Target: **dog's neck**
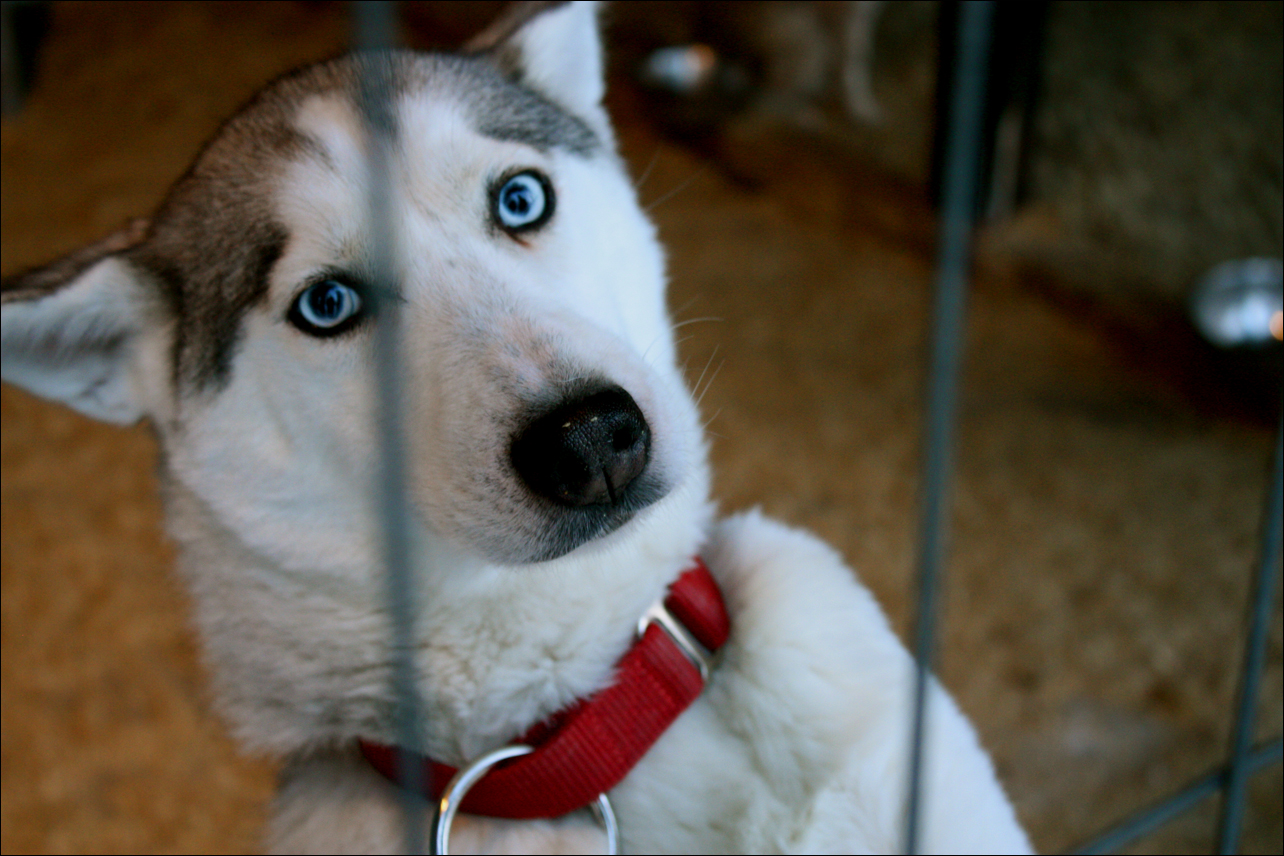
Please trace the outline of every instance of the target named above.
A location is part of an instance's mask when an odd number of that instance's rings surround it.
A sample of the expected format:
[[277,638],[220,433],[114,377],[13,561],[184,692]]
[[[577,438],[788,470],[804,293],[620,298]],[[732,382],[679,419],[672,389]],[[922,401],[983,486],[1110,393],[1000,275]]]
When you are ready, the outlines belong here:
[[[552,562],[517,568],[496,566],[462,552],[438,551],[414,569],[420,604],[416,633],[426,751],[446,763],[457,763],[510,740],[544,718],[608,684],[615,663],[632,642],[638,616],[658,598],[700,548],[712,515],[703,478],[692,479],[617,532]],[[349,743],[360,737],[390,744],[398,739],[392,728],[390,624],[381,568],[354,569],[351,576],[314,575],[288,568],[254,551],[223,524],[195,492],[170,478],[165,491],[171,532],[181,549],[180,564],[190,583],[218,706],[248,747],[284,754]]]

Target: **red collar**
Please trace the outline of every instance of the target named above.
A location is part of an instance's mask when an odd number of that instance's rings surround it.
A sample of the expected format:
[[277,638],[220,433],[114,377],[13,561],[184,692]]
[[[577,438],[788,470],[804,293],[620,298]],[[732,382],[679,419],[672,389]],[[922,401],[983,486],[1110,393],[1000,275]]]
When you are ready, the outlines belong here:
[[[471,814],[521,819],[557,817],[587,805],[622,781],[653,744],[702,691],[711,657],[728,638],[730,625],[719,588],[702,561],[698,559],[672,584],[663,602],[653,605],[639,621],[637,643],[618,661],[616,683],[537,724],[517,741],[533,747],[533,752],[496,766],[469,791],[460,809]],[[397,748],[360,740],[360,750],[377,771],[394,782],[399,782]],[[438,799],[457,770],[426,757],[422,761],[426,794]]]

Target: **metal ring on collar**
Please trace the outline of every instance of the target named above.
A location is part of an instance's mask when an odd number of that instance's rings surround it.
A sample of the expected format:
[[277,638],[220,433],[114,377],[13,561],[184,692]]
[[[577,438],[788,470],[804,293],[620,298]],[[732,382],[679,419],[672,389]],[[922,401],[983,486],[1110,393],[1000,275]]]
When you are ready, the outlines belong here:
[[[445,856],[448,852],[449,834],[454,818],[465,795],[493,766],[503,761],[530,753],[534,750],[527,745],[513,744],[488,752],[460,769],[447,785],[436,807],[429,830],[430,852],[438,856]],[[612,807],[606,794],[602,792],[590,806],[607,835],[607,854],[618,854],[618,827]]]

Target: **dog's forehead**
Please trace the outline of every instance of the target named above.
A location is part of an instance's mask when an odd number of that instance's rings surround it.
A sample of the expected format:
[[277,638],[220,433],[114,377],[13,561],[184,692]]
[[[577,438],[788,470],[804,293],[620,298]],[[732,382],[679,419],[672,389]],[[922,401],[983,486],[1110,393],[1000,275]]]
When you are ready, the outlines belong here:
[[[535,165],[548,163],[554,150],[565,146],[547,146],[520,127],[508,134],[487,134],[480,131],[474,104],[454,93],[424,88],[399,94],[392,103],[395,129],[385,166],[395,193],[444,203],[453,191],[473,193],[478,176],[516,158]],[[349,219],[366,204],[362,198],[368,189],[371,150],[369,136],[358,105],[342,93],[331,91],[310,96],[301,103],[291,120],[291,129],[301,142],[288,153],[288,164],[271,183],[278,207],[298,210],[300,204],[316,212],[341,206]],[[285,217],[290,225],[305,221],[307,217]]]

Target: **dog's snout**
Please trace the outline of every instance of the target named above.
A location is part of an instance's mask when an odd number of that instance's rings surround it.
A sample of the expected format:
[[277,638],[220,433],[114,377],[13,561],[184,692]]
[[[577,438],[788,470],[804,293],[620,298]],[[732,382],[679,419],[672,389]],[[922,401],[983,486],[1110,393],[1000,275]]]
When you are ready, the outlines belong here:
[[511,446],[511,460],[520,478],[537,494],[565,506],[614,505],[620,502],[626,489],[646,468],[650,452],[651,433],[647,422],[633,398],[623,388],[612,386],[568,402],[535,420],[516,437]]

